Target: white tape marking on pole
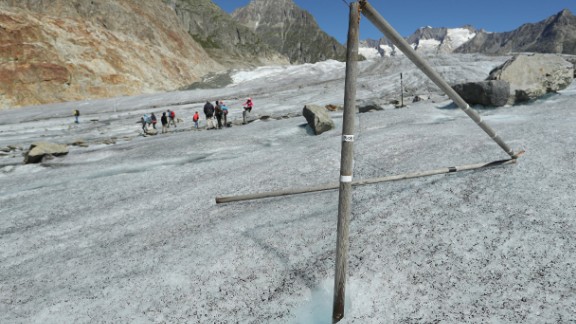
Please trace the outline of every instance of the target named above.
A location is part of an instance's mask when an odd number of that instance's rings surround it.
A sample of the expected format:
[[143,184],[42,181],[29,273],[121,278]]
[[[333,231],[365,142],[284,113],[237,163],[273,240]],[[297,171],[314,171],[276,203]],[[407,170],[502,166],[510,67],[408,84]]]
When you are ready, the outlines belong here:
[[343,135],[343,142],[354,142],[354,135]]
[[340,182],[347,183],[353,182],[352,181],[352,176],[341,176],[340,178]]

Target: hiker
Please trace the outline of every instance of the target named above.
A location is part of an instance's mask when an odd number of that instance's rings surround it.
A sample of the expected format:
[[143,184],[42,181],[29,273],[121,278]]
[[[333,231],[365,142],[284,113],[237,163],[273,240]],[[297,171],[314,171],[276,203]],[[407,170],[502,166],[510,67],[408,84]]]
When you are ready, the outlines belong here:
[[144,121],[146,126],[149,127],[151,125],[152,121],[151,116],[147,114],[144,114],[143,117]]
[[244,104],[243,119],[243,124],[246,124],[246,117],[247,113],[250,113],[253,107],[253,103],[251,98],[247,98],[247,100]]
[[195,129],[198,129],[199,127],[199,114],[197,110],[193,116],[193,120]]
[[223,114],[224,123],[224,127],[228,127],[227,116],[229,111],[227,106],[222,102],[220,102],[221,107]]
[[146,126],[146,121],[143,115],[140,120],[140,122],[142,125],[142,129],[144,133],[145,135],[147,131]]
[[157,119],[154,113],[152,113],[151,116],[152,125],[155,130],[156,128]]
[[168,120],[166,114],[166,112],[163,112],[161,118],[162,129],[162,133],[166,133],[167,132],[168,124]]
[[218,101],[216,101],[215,110],[215,114],[217,121],[217,128],[220,129],[222,128],[222,114],[221,103]]
[[177,127],[175,117],[175,112],[168,109],[168,119],[169,117],[168,128],[171,122],[174,126],[175,127]]
[[75,123],[77,123],[78,125],[79,121],[79,118],[80,114],[78,109],[76,109],[73,111],[73,115],[75,119]]
[[250,113],[253,107],[253,103],[251,98],[247,98],[247,100],[244,104],[244,111],[248,111],[246,112]]
[[204,111],[206,118],[207,130],[215,128],[214,127],[213,122],[214,108],[214,107],[208,100],[204,106]]

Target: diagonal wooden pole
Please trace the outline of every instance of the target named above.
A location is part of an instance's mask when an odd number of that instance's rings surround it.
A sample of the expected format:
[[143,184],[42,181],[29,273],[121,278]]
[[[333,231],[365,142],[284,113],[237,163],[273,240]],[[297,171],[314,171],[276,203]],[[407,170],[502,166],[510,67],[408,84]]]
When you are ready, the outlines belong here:
[[344,109],[342,139],[340,181],[338,212],[337,237],[334,291],[333,308],[333,323],[339,322],[344,316],[345,288],[347,277],[347,271],[349,240],[349,222],[351,210],[352,196],[353,152],[354,134],[355,128],[354,123],[356,108],[355,104],[356,98],[356,87],[358,72],[359,23],[360,21],[360,9],[358,1],[350,4],[349,27],[347,41],[346,72],[345,81]]
[[435,70],[431,68],[429,64],[421,58],[411,46],[407,42],[366,0],[361,0],[360,3],[363,15],[370,21],[422,71],[442,90],[483,130],[512,158],[517,158],[519,153],[514,153],[510,147],[502,140],[490,126],[485,123],[482,119],[461,97]]

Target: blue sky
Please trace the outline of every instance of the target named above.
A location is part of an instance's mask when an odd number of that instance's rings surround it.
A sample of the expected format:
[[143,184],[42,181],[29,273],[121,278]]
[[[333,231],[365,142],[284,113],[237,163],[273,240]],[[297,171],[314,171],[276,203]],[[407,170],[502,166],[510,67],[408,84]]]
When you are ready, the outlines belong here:
[[[373,0],[368,2],[403,36],[408,36],[420,27],[426,26],[454,28],[469,24],[476,28],[494,32],[501,32],[514,30],[525,23],[534,23],[545,19],[557,13],[563,9],[568,9],[576,15],[576,0],[570,0],[427,0]],[[323,30],[344,44],[346,40],[348,24],[348,9],[344,2],[352,3],[352,0],[293,0],[298,6],[310,12]],[[230,14],[234,9],[247,5],[251,0],[214,0],[212,1]],[[382,34],[364,18],[361,22],[361,39],[371,38],[379,39]]]

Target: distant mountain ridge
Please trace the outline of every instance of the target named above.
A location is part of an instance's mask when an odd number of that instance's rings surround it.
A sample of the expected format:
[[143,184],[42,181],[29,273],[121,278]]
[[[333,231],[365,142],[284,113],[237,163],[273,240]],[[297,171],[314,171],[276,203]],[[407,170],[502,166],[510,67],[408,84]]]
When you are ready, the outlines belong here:
[[[491,33],[481,30],[477,30],[473,27],[468,25],[460,28],[440,28],[424,27],[419,29],[405,40],[417,51],[428,53],[478,53],[498,55],[503,55],[518,52],[530,52],[568,54],[576,54],[576,17],[567,9],[566,9],[536,24],[525,24],[511,32]],[[361,43],[361,52],[374,54],[376,50],[380,56],[387,56],[401,54],[386,37],[377,40],[366,40]]]
[[498,33],[491,33],[481,32],[474,38],[456,50],[457,53],[507,54],[513,52],[530,52],[547,53],[570,54],[576,54],[576,18],[567,8],[543,21],[533,24],[525,24],[518,28],[510,32]]
[[329,59],[344,60],[346,53],[345,47],[332,37],[327,34],[319,27],[314,18],[310,13],[300,8],[291,0],[252,0],[248,5],[233,12],[232,17],[241,24],[251,29],[276,50],[288,56],[291,63],[312,63]]
[[[451,53],[459,47],[472,39],[479,32],[471,26],[464,26],[460,28],[435,28],[427,26],[420,28],[405,40],[418,52],[437,54],[438,53]],[[385,37],[378,40],[366,40],[361,42],[361,46],[360,53],[368,57],[387,56],[394,56],[402,53]]]

